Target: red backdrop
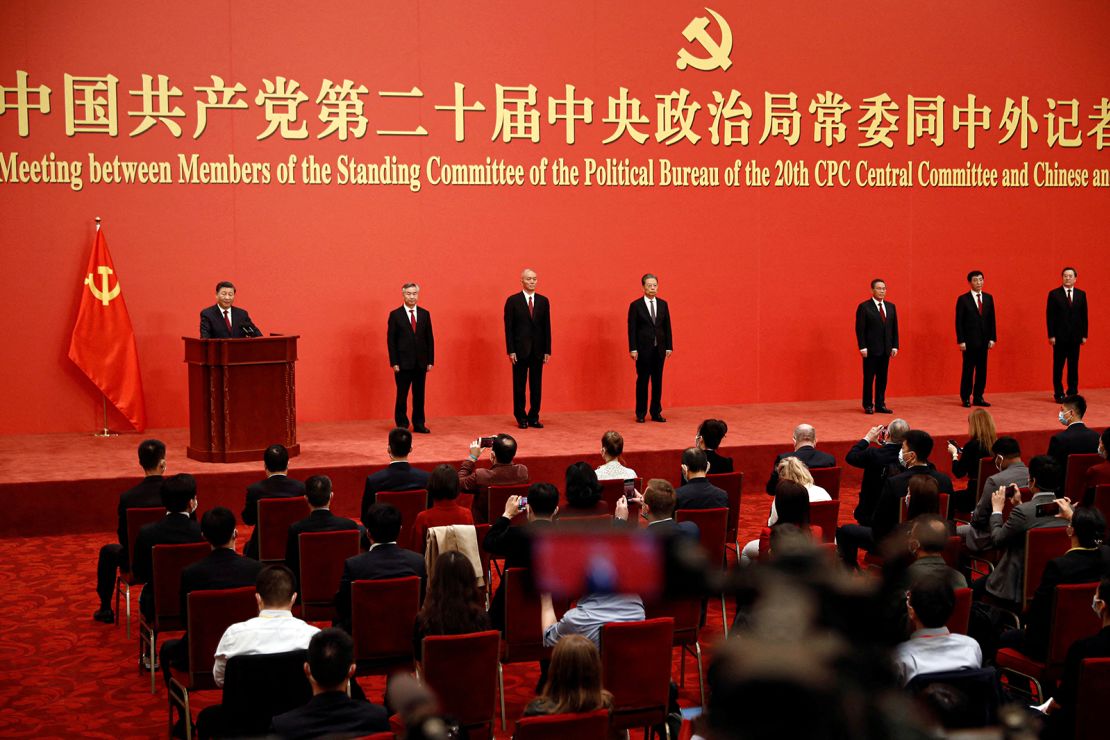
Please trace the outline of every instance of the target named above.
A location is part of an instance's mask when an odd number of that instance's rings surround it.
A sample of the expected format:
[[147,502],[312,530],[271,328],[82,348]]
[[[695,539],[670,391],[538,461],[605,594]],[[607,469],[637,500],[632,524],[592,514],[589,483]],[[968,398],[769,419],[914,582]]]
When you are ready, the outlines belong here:
[[[151,427],[187,423],[181,334],[196,334],[198,310],[212,303],[216,280],[236,281],[239,301],[264,330],[302,335],[297,395],[301,421],[390,416],[393,388],[384,345],[385,318],[406,280],[418,280],[435,321],[438,363],[429,383],[430,416],[510,411],[510,383],[501,324],[501,306],[527,265],[553,304],[554,356],[545,378],[545,410],[632,407],[633,368],[626,351],[625,315],[644,271],[656,272],[673,312],[676,351],[667,367],[667,406],[857,397],[860,373],[851,320],[872,276],[885,277],[900,314],[903,353],[894,362],[890,394],[957,394],[959,367],[952,308],[969,268],[983,269],[998,305],[1000,341],[991,363],[990,391],[1049,388],[1050,356],[1043,321],[1044,300],[1064,264],[1075,264],[1092,304],[1091,340],[1082,357],[1085,387],[1110,382],[1102,287],[1110,282],[1105,237],[1107,189],[1069,188],[787,188],[421,187],[285,185],[88,184],[78,192],[63,184],[3,183],[2,275],[9,318],[0,352],[0,375],[7,389],[0,433],[88,430],[96,426],[100,396],[66,357],[96,215],[102,216],[135,328]],[[773,168],[776,159],[802,160],[810,170],[821,159],[959,166],[968,160],[999,168],[1046,161],[1090,169],[1110,167],[1110,152],[1097,150],[1088,117],[1110,88],[1105,52],[1110,6],[1103,2],[960,2],[909,3],[716,2],[734,36],[730,70],[709,72],[676,69],[678,48],[706,56],[680,33],[704,8],[699,2],[451,3],[330,3],[310,12],[303,3],[201,0],[154,12],[129,2],[10,2],[0,7],[6,42],[0,50],[0,86],[14,88],[17,69],[51,88],[52,112],[28,111],[28,136],[19,136],[16,109],[0,115],[0,155],[24,158],[169,160],[196,152],[204,159],[282,163],[290,154],[332,163],[343,153],[361,160],[482,162],[487,155],[527,166],[553,158],[616,157],[728,168],[737,158]],[[119,135],[65,133],[64,77],[118,76]],[[298,111],[310,134],[306,140],[256,139],[267,123],[254,95],[278,74],[298,80],[309,99]],[[366,85],[364,138],[323,138],[316,100],[323,79]],[[541,141],[493,141],[497,84],[537,86]],[[180,139],[161,123],[132,138],[142,74],[165,75],[183,91]],[[748,146],[712,146],[710,138],[712,91],[736,88],[753,110]],[[656,141],[656,97],[683,87],[700,106],[694,126],[702,141],[667,146]],[[861,148],[858,124],[862,99],[884,93],[902,107],[893,147]],[[946,143],[906,142],[907,95],[946,97]],[[209,85],[213,74],[245,85],[248,110],[212,110],[206,132],[194,141],[196,86]],[[607,99],[623,86],[642,102],[649,142],[600,144],[611,132]],[[802,135],[796,146],[773,136],[761,145],[765,93],[797,93]],[[845,144],[815,144],[809,102],[828,89],[850,103]],[[594,101],[593,124],[577,123],[577,142],[567,145],[565,124],[547,124],[547,97],[564,97],[566,83]],[[1047,98],[1080,101],[1081,147],[1047,145]],[[998,143],[1004,100],[1026,96],[1040,127],[1026,148]],[[969,151],[965,131],[952,132],[952,104],[966,106],[969,92],[991,109],[991,127]],[[434,109],[452,102],[455,81],[487,110],[467,115],[465,142],[455,142],[452,114]],[[378,137],[376,129],[412,129],[421,124],[427,137]],[[415,86],[424,91],[421,99],[379,97]]]

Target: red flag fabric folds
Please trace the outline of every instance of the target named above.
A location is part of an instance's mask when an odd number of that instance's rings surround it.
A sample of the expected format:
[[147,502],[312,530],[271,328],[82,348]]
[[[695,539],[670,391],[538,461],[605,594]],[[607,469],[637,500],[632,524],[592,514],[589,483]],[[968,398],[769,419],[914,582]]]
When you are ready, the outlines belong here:
[[81,302],[68,353],[69,358],[80,368],[132,425],[138,431],[144,430],[146,425],[145,405],[134,333],[118,279],[102,229],[98,226],[82,289]]

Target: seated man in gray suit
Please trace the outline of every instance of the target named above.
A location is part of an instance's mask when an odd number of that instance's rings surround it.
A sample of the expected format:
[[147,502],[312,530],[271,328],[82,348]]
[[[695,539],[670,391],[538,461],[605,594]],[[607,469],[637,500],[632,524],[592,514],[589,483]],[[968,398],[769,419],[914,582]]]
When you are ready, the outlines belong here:
[[982,552],[993,548],[990,535],[991,501],[992,493],[1015,483],[1019,488],[1029,486],[1029,470],[1021,458],[1021,451],[1018,441],[1012,437],[998,437],[991,449],[998,472],[987,478],[969,524],[958,526],[957,533],[964,539],[964,543],[970,552]]

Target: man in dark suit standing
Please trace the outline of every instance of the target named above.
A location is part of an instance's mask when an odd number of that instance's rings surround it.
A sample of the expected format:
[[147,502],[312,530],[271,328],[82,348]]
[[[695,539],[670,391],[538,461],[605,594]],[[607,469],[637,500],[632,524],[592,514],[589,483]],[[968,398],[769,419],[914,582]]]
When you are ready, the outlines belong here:
[[988,407],[992,405],[984,400],[984,395],[987,372],[988,350],[993,349],[997,340],[994,297],[983,292],[984,278],[982,271],[976,270],[968,273],[967,279],[971,289],[958,297],[956,304],[956,332],[957,342],[962,353],[962,369],[960,389],[960,396],[964,407],[970,407],[972,402],[977,406]]
[[[523,290],[509,297],[505,302],[504,316],[506,343],[508,356],[512,364],[514,416],[520,428],[544,428],[539,418],[542,395],[542,374],[544,365],[549,361],[551,353],[550,305],[548,299],[536,292],[537,274],[532,269],[525,269],[521,275]],[[525,412],[525,385],[530,387],[529,411]]]
[[641,278],[643,297],[631,302],[628,313],[628,335],[630,356],[635,362],[637,375],[636,388],[636,422],[643,423],[648,410],[648,384],[651,384],[650,416],[653,422],[664,422],[661,403],[664,362],[672,353],[673,347],[670,315],[667,302],[657,297],[658,280],[655,275],[648,273]]
[[898,354],[899,346],[896,307],[885,299],[887,288],[884,280],[876,278],[871,281],[872,297],[857,306],[855,326],[858,347],[863,360],[863,387],[862,402],[865,413],[893,413],[885,404],[885,398],[889,361]]
[[275,444],[267,448],[264,454],[264,463],[266,478],[248,486],[244,508],[241,515],[244,523],[255,527],[244,549],[244,556],[257,560],[259,556],[257,523],[258,503],[263,498],[293,498],[305,495],[305,483],[288,477],[288,451],[283,445]]
[[1080,348],[1088,339],[1088,307],[1085,292],[1075,287],[1078,272],[1072,267],[1066,267],[1062,272],[1062,286],[1049,292],[1046,309],[1046,321],[1049,341],[1053,348],[1053,383],[1055,400],[1060,403],[1066,393],[1060,379],[1066,362],[1067,365],[1067,386],[1066,395],[1076,395],[1078,391],[1078,372]]
[[236,287],[229,281],[220,281],[216,287],[216,304],[200,311],[200,338],[239,338],[261,336],[262,332],[252,321],[247,311],[233,306],[236,293]]
[[434,337],[429,311],[417,306],[420,288],[416,283],[406,283],[402,289],[404,305],[389,313],[387,325],[387,344],[390,363],[394,372],[397,389],[395,408],[395,423],[397,427],[408,428],[409,422],[406,412],[408,393],[412,388],[412,417],[413,431],[420,433],[430,433],[425,424],[424,401],[426,375],[434,366]]
[[329,532],[362,529],[355,521],[331,513],[330,506],[333,496],[332,481],[327,475],[315,475],[307,479],[305,497],[312,510],[308,517],[289,526],[286,549],[286,564],[292,572],[298,584],[300,578],[299,563],[300,565],[299,536],[303,533]]
[[134,551],[134,560],[131,564],[133,574],[145,584],[140,595],[139,604],[141,613],[149,622],[154,619],[153,549],[154,545],[195,543],[203,541],[201,529],[197,522],[191,517],[197,506],[195,478],[188,474],[177,474],[162,481],[161,498],[167,513],[163,519],[142,527],[136,539]]
[[367,515],[370,508],[376,501],[376,494],[380,491],[404,491],[426,489],[430,475],[428,471],[412,467],[407,460],[412,449],[413,441],[412,433],[406,429],[398,427],[390,431],[388,438],[387,454],[391,461],[387,467],[373,473],[366,478],[360,509],[360,517],[364,525],[367,524]]

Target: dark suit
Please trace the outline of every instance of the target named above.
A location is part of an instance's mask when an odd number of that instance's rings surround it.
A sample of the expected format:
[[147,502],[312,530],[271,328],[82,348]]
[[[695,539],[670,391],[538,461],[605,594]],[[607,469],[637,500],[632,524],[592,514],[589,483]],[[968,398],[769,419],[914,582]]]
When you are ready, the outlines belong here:
[[1067,651],[1060,682],[1055,698],[1061,707],[1049,715],[1048,726],[1054,731],[1051,737],[1058,738],[1075,738],[1076,705],[1078,697],[1080,668],[1084,659],[1110,657],[1110,627],[1104,627],[1093,635],[1076,641]]
[[314,696],[306,705],[272,718],[272,732],[285,740],[306,740],[323,737],[353,737],[388,731],[390,726],[387,712],[384,707],[350,698],[345,692],[327,692]]
[[828,453],[818,450],[811,445],[804,445],[796,450],[777,454],[771,474],[765,488],[767,494],[774,495],[779,478],[777,470],[779,464],[785,457],[797,457],[809,468],[827,468],[836,466],[836,459]]
[[1044,660],[1048,651],[1050,624],[1055,587],[1062,584],[1095,583],[1110,574],[1110,547],[1101,546],[1093,549],[1071,549],[1065,554],[1046,563],[1040,582],[1035,592],[1026,615],[1026,627],[1022,648],[1023,653],[1037,660]]
[[1088,306],[1085,292],[1077,288],[1072,289],[1072,300],[1069,304],[1065,288],[1059,287],[1049,291],[1046,308],[1046,320],[1048,337],[1055,340],[1053,347],[1053,384],[1055,397],[1066,395],[1060,378],[1066,362],[1067,366],[1067,395],[1078,394],[1078,372],[1080,347],[1088,335]]
[[[511,526],[511,519],[501,516],[491,525],[484,539],[482,546],[492,557],[505,559],[504,569],[515,568],[531,568],[531,536],[536,532],[552,526],[552,522],[544,519],[536,519],[524,526]],[[496,629],[504,631],[504,596],[503,579],[491,601],[489,613],[491,624]]]
[[957,343],[965,345],[962,355],[962,369],[960,389],[960,397],[966,402],[969,398],[982,399],[985,389],[987,370],[988,346],[997,340],[995,306],[993,296],[981,292],[982,304],[981,312],[971,291],[960,295],[956,302],[955,320]]
[[[660,298],[655,297],[655,317],[653,318],[643,297],[631,302],[628,313],[628,332],[629,352],[637,351],[636,366],[637,377],[636,388],[636,418],[643,418],[649,410],[652,417],[660,416],[662,412],[661,402],[663,370],[667,352],[673,350],[671,321],[667,302]],[[650,410],[648,403],[648,386],[650,380],[651,395]]]
[[857,522],[861,525],[869,527],[885,481],[892,469],[898,473],[901,469],[898,463],[898,453],[901,448],[900,444],[889,442],[880,446],[873,446],[865,439],[860,439],[846,455],[845,462],[850,465],[864,470],[857,506],[853,515]]
[[1067,457],[1072,454],[1082,454],[1097,453],[1100,436],[1098,432],[1089,428],[1082,422],[1074,422],[1065,429],[1051,437],[1047,453],[1057,463],[1061,471],[1061,482],[1066,481]]
[[[533,293],[533,309],[530,313],[525,294],[521,291],[510,296],[506,301],[504,311],[506,350],[508,354],[516,354],[517,359],[512,369],[513,379],[513,397],[514,415],[518,422],[538,422],[542,397],[542,374],[545,355],[551,355],[550,305],[547,298],[537,293]],[[529,409],[525,411],[525,385],[530,387]]]
[[333,515],[329,509],[318,509],[311,512],[309,516],[289,526],[286,549],[286,564],[290,569],[299,583],[300,574],[299,569],[300,558],[299,547],[299,535],[303,533],[360,530],[358,523],[350,519]]
[[[732,458],[720,455],[717,451],[705,449],[708,465],[709,463],[708,474],[711,475],[734,472],[734,463]],[[686,474],[680,469],[680,479],[684,485],[687,481]]]
[[899,348],[897,316],[895,306],[887,300],[882,303],[887,317],[883,319],[873,299],[868,299],[857,306],[855,325],[858,349],[867,349],[867,356],[863,358],[863,384],[862,403],[865,408],[884,407],[889,363],[892,351]]
[[[247,311],[233,306],[230,310],[231,331],[229,331],[222,312],[219,306],[216,304],[202,310],[200,314],[200,338],[242,338],[254,335],[259,336],[263,333],[251,320]],[[248,334],[249,329],[252,333]]]
[[923,474],[932,477],[938,484],[939,492],[951,495],[954,487],[949,476],[925,464],[918,464],[897,475],[888,477],[883,486],[872,519],[872,532],[875,543],[879,543],[896,528],[899,523],[901,503],[908,491],[910,479],[915,475]]
[[113,543],[102,546],[98,556],[96,589],[102,608],[108,608],[114,588],[117,568],[122,573],[129,573],[130,565],[129,560],[130,556],[126,518],[128,509],[135,508],[162,507],[161,488],[163,475],[146,476],[140,483],[121,494],[117,507],[117,533],[118,543]]
[[334,625],[351,632],[351,583],[360,580],[376,580],[406,577],[416,575],[422,579],[421,587],[426,577],[426,568],[424,559],[421,555],[394,544],[380,544],[368,552],[346,559],[336,600],[337,618]]
[[303,482],[279,474],[270,476],[248,486],[244,508],[240,515],[244,524],[255,526],[250,538],[244,549],[244,556],[257,560],[259,556],[257,523],[258,503],[262,498],[291,498],[305,495],[305,486]]
[[715,486],[704,477],[694,478],[676,490],[676,510],[691,509],[728,508],[728,496],[725,491]]
[[416,306],[416,327],[414,331],[407,305],[391,311],[387,323],[387,343],[390,365],[401,369],[394,374],[397,390],[395,409],[395,425],[406,429],[410,424],[406,413],[409,388],[412,388],[412,422],[414,427],[423,427],[425,423],[424,404],[425,381],[428,367],[434,365],[434,338],[430,312]]
[[399,461],[390,463],[387,467],[368,476],[365,482],[360,511],[361,519],[365,525],[369,508],[375,503],[376,495],[379,491],[402,491],[426,489],[430,475],[427,471],[412,467],[408,462]]
[[184,513],[167,513],[166,517],[159,521],[146,525],[140,529],[135,545],[134,561],[131,565],[133,574],[145,583],[139,601],[141,613],[149,621],[154,619],[154,595],[152,550],[155,545],[170,544],[184,544],[202,542],[203,538],[199,524]]

